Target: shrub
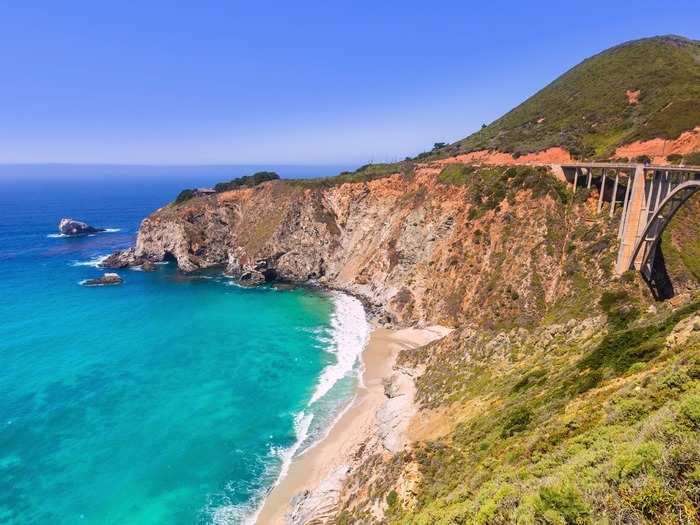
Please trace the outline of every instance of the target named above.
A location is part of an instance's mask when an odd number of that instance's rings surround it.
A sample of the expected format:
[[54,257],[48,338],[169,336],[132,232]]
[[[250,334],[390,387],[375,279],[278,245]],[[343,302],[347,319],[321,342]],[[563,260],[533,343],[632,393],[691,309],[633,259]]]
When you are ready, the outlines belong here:
[[680,405],[680,412],[695,429],[700,429],[700,395],[695,394],[684,399],[683,400]]
[[525,407],[518,407],[513,410],[510,413],[507,417],[501,432],[501,438],[507,438],[525,429],[529,423],[532,417],[531,411]]
[[613,467],[611,471],[611,478],[615,480],[620,481],[634,476],[640,473],[649,471],[661,458],[663,448],[661,443],[651,441],[642,443],[636,446],[631,446],[624,449],[617,454],[613,460]]
[[226,182],[217,183],[214,187],[215,192],[223,192],[228,191],[242,187],[252,187],[267,181],[280,179],[278,174],[274,172],[262,171],[261,172],[257,172],[252,175],[236,178]]
[[688,165],[700,165],[700,152],[691,152],[693,153],[686,154],[684,157],[684,163]]
[[536,522],[556,525],[563,524],[572,525],[585,524],[590,522],[591,509],[581,497],[576,489],[567,484],[559,486],[541,487],[534,503]]
[[473,166],[462,164],[450,164],[442,170],[438,176],[438,181],[443,184],[464,185],[469,181],[469,176],[473,174],[477,169]]
[[396,491],[392,490],[387,494],[386,499],[387,505],[390,507],[394,507],[398,502],[398,495]]
[[674,164],[678,164],[683,160],[683,156],[679,154],[671,154],[666,157],[666,158],[669,163]]
[[183,189],[177,196],[174,202],[175,204],[179,204],[188,200],[195,196],[196,192],[194,189]]
[[515,384],[512,389],[513,392],[520,392],[525,390],[536,384],[538,384],[542,382],[546,376],[546,370],[542,369],[537,369],[528,373]]
[[632,302],[627,292],[623,290],[611,291],[605,290],[602,295],[599,304],[606,315],[610,323],[617,327],[622,328],[626,326],[631,322],[638,318],[640,314],[638,307]]

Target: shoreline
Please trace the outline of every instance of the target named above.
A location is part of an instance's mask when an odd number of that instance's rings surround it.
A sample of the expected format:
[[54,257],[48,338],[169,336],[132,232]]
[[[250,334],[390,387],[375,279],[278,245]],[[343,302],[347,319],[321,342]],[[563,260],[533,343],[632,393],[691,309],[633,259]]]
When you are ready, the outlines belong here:
[[376,440],[386,448],[402,448],[406,440],[405,430],[415,410],[413,406],[413,384],[408,375],[408,384],[403,380],[405,392],[391,398],[400,401],[390,418],[391,430],[380,429],[379,412],[389,412],[384,380],[392,375],[396,358],[400,350],[417,348],[446,335],[451,330],[439,326],[422,329],[412,328],[393,330],[374,324],[361,355],[361,380],[354,398],[347,408],[336,419],[322,438],[308,449],[293,459],[286,473],[269,492],[257,513],[255,523],[268,525],[285,523],[285,515],[291,511],[303,522],[307,516],[321,517],[334,512],[343,480],[358,460],[358,449],[369,440]]

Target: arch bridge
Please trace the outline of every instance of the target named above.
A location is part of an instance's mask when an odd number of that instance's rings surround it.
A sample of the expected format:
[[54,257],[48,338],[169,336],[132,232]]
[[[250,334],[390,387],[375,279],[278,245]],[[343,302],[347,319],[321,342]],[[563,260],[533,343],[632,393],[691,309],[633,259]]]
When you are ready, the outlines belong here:
[[678,210],[700,189],[700,166],[674,166],[621,163],[571,163],[553,167],[572,186],[575,193],[578,188],[597,188],[599,192],[597,210],[601,214],[604,202],[610,202],[609,214],[612,219],[618,206],[622,207],[618,236],[620,243],[615,271],[619,275],[631,269],[639,270],[655,295],[660,298],[668,295],[666,290],[669,285],[665,271],[659,271],[663,263],[659,248],[662,233]]

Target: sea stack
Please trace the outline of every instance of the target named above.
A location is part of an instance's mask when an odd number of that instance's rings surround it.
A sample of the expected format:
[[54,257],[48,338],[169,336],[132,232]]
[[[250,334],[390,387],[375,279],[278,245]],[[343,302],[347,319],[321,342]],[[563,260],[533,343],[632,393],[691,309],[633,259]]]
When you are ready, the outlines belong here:
[[116,285],[120,284],[124,281],[118,274],[114,273],[104,273],[100,278],[87,279],[81,283],[85,286],[95,286]]
[[106,230],[103,228],[97,228],[83,222],[68,218],[62,218],[58,227],[61,234],[69,236],[77,236],[98,233]]

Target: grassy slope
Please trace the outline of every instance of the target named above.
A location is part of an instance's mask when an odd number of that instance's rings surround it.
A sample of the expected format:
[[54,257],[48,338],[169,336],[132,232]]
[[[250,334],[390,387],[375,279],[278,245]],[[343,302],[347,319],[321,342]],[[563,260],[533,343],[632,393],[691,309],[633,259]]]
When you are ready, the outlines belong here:
[[700,307],[696,302],[674,313],[665,312],[632,328],[612,327],[606,336],[572,340],[565,334],[556,334],[554,344],[538,345],[530,341],[507,348],[505,356],[469,344],[444,351],[428,359],[428,371],[419,381],[419,398],[428,406],[439,406],[447,399],[456,411],[486,400],[488,408],[463,419],[445,439],[421,444],[408,460],[417,461],[423,476],[416,509],[407,511],[398,504],[389,507],[391,521],[398,523],[603,523],[607,522],[692,523],[696,521],[700,495],[700,350],[698,342],[667,348],[664,342],[674,325]]
[[[700,324],[700,319],[691,317],[700,309],[699,300],[675,310],[663,305],[658,313],[633,320],[619,318],[619,310],[607,308],[609,319],[585,326],[570,323],[557,330],[526,335],[512,331],[505,338],[486,333],[474,335],[464,332],[414,353],[405,352],[399,357],[402,365],[424,364],[426,371],[419,379],[417,397],[424,409],[434,413],[444,411],[457,422],[447,435],[395,456],[367,490],[386,503],[386,522],[398,524],[489,524],[698,523],[700,503],[700,334],[692,327]],[[416,465],[421,477],[414,496],[404,499],[392,488],[410,465]],[[345,509],[338,523],[372,523],[369,513]],[[692,338],[668,345],[674,328],[685,325]],[[623,303],[635,302],[627,289],[619,288],[616,295]]]
[[[611,154],[615,146],[633,141],[658,137],[675,138],[682,132],[700,124],[700,42],[674,37],[656,37],[623,44],[589,58],[560,77],[520,105],[482,130],[442,150],[442,156],[482,149],[496,149],[507,152],[522,153],[542,150],[554,146],[563,146],[575,153],[587,156],[603,156]],[[628,90],[641,90],[638,105],[630,105],[624,92]]]

